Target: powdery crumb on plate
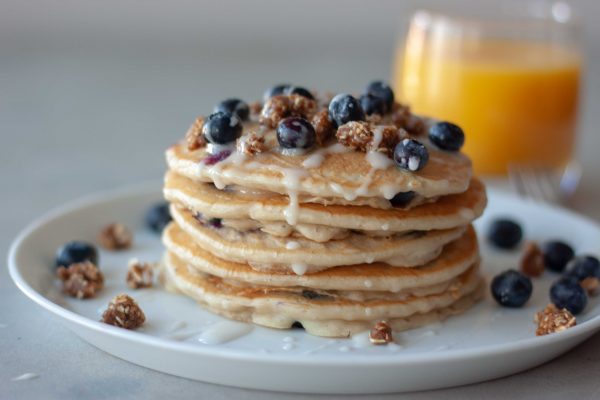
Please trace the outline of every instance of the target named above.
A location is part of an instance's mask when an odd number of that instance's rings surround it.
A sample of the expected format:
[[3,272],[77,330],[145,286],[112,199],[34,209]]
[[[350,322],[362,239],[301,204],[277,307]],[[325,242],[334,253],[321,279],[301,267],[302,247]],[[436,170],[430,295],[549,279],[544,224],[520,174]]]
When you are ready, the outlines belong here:
[[35,373],[24,373],[24,374],[11,378],[11,381],[19,381],[30,380],[35,379],[39,377],[39,375]]

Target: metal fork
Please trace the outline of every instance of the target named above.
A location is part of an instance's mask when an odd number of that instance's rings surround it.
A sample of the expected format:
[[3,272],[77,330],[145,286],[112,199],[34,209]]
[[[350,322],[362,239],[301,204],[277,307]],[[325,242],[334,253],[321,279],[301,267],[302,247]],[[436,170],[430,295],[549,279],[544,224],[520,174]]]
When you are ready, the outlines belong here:
[[567,165],[562,174],[558,173],[553,169],[514,164],[509,166],[509,180],[514,190],[523,197],[527,197],[536,201],[550,203],[561,204],[567,201],[575,192],[582,176],[582,169],[581,164],[577,161],[572,161]]

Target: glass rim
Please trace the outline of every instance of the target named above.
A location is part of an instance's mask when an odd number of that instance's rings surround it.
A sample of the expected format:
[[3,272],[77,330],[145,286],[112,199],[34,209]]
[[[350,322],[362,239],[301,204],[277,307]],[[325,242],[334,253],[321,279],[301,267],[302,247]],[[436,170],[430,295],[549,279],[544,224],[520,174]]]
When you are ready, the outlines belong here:
[[533,0],[525,2],[519,1],[520,7],[513,7],[518,3],[502,1],[498,3],[500,7],[490,11],[479,12],[465,15],[464,10],[459,12],[450,7],[438,6],[416,8],[412,13],[411,20],[424,26],[437,23],[443,23],[449,26],[467,26],[476,27],[513,24],[523,26],[533,23],[553,24],[567,28],[578,28],[581,23],[581,19],[570,2],[562,0],[553,1],[543,0]]

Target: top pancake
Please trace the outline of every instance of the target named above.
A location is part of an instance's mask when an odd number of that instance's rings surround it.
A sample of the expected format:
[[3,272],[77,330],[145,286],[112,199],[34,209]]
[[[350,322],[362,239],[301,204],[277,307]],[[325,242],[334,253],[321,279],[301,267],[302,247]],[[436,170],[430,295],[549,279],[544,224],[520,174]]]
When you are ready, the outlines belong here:
[[[468,188],[472,173],[470,160],[459,152],[451,152],[439,150],[426,139],[418,138],[429,150],[429,160],[423,169],[413,172],[399,169],[392,160],[378,152],[379,158],[374,169],[365,152],[356,151],[330,143],[321,147],[316,146],[304,155],[284,155],[276,144],[264,152],[250,156],[233,149],[233,154],[211,166],[205,160],[210,156],[209,145],[190,152],[183,143],[176,144],[167,150],[166,157],[169,168],[177,173],[197,181],[214,183],[217,187],[222,188],[227,185],[235,185],[284,194],[288,194],[292,191],[299,195],[315,196],[329,198],[341,198],[351,201],[363,198],[384,198],[389,199],[399,192],[413,191],[426,198],[464,192]],[[276,143],[274,130],[268,130],[251,121],[244,124],[244,135],[260,131],[268,143]],[[306,164],[306,160],[316,154],[320,161]]]

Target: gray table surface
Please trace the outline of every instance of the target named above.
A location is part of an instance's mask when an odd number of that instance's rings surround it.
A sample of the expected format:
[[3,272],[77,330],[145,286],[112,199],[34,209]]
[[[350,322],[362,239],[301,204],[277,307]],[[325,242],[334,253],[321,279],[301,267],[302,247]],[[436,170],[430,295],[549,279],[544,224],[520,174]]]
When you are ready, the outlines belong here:
[[[0,210],[0,253],[6,254],[11,240],[25,224],[49,209],[88,193],[161,177],[164,167],[162,151],[180,137],[197,114],[206,113],[217,99],[233,95],[253,99],[274,82],[287,81],[334,90],[357,91],[370,79],[389,76],[390,57],[397,34],[404,29],[400,20],[417,2],[297,2],[293,3],[228,1],[215,3],[110,1],[96,2],[22,2],[0,0],[0,181],[3,195]],[[308,396],[243,390],[187,380],[148,370],[107,355],[79,339],[16,289],[3,266],[0,270],[0,399],[153,398],[268,399],[299,398],[344,398],[348,396]],[[545,365],[517,375],[485,383],[430,392],[364,398],[565,398],[600,398],[600,335],[595,336],[569,353]],[[600,219],[600,171],[600,136],[595,128],[600,124],[600,116],[592,105],[599,104],[600,27],[592,23],[586,28],[588,63],[578,155],[585,165],[585,178],[571,206],[596,220]],[[584,15],[598,15],[599,7],[592,0],[576,2]],[[38,379],[16,382],[10,379],[28,371],[39,375]],[[484,2],[453,1],[451,6],[464,7]]]

